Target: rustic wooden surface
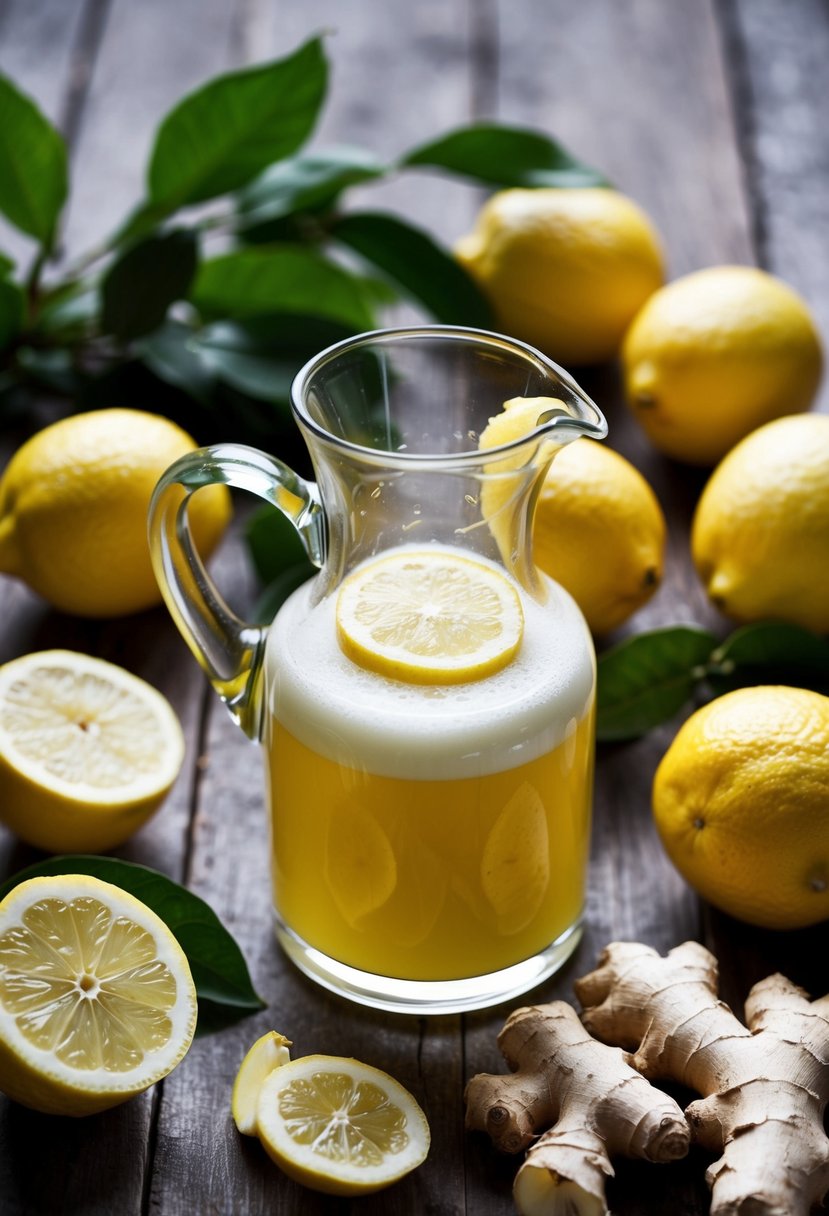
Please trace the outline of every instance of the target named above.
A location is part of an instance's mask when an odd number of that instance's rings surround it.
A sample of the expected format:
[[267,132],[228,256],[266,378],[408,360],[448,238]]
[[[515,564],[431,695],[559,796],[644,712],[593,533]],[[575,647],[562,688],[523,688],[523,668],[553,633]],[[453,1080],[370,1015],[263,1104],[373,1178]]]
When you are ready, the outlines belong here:
[[[829,216],[829,142],[825,119],[825,65],[829,56],[829,10],[823,0],[628,0],[418,0],[302,0],[0,0],[0,67],[36,97],[70,140],[74,186],[65,232],[66,256],[80,252],[112,226],[136,198],[154,124],[175,99],[209,75],[243,61],[286,53],[312,32],[328,29],[334,81],[318,140],[362,143],[387,156],[474,117],[492,117],[549,129],[645,206],[664,235],[671,276],[723,261],[765,264],[801,290],[829,335],[829,265],[823,255]],[[505,1010],[427,1020],[376,1014],[328,996],[292,969],[279,954],[270,933],[262,783],[258,757],[213,698],[162,609],[101,627],[57,615],[13,581],[0,578],[0,662],[44,646],[65,645],[120,662],[165,691],[181,716],[189,740],[186,768],[162,812],[120,853],[161,869],[207,898],[241,943],[268,1010],[220,1034],[199,1039],[179,1069],[151,1093],[103,1115],[77,1122],[44,1118],[0,1099],[0,1210],[5,1216],[230,1214],[500,1216],[512,1211],[510,1191],[515,1164],[463,1130],[462,1085],[474,1072],[501,1070],[495,1039]],[[288,1032],[298,1051],[354,1055],[391,1071],[419,1097],[429,1117],[434,1143],[427,1165],[386,1193],[351,1203],[305,1192],[280,1176],[255,1143],[237,1137],[228,1115],[231,1080],[248,1044],[271,1025]],[[739,1006],[753,980],[778,967],[816,994],[829,988],[824,933],[783,934],[753,931],[701,908],[662,854],[649,819],[649,786],[656,765],[677,726],[673,723],[634,745],[600,748],[586,937],[568,968],[530,996],[537,1001],[571,996],[573,978],[589,969],[607,940],[636,937],[664,950],[691,936],[705,941],[719,952],[725,997]],[[666,582],[634,627],[690,620],[726,629],[706,603],[688,562],[687,524],[703,477],[654,455],[623,412],[614,368],[581,377],[610,417],[612,442],[650,477],[670,521],[670,550]],[[616,1216],[700,1215],[708,1211],[703,1157],[667,1169],[621,1164],[608,1192]],[[372,203],[397,208],[449,241],[467,229],[480,199],[479,191],[422,174],[373,190]],[[237,538],[230,538],[216,566],[231,599],[245,605],[254,590]],[[0,828],[0,876],[37,858]],[[25,243],[2,230],[0,242],[25,255]],[[5,453],[25,436],[5,435]]]

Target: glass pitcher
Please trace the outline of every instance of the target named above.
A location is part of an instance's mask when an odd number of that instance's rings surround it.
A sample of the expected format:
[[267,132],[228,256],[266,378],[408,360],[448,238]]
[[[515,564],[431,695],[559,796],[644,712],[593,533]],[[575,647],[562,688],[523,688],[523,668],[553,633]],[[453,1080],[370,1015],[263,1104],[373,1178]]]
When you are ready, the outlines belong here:
[[[309,483],[270,454],[231,443],[203,449],[179,459],[161,478],[151,505],[150,536],[155,570],[168,607],[212,684],[244,731],[263,744],[270,811],[275,934],[288,956],[308,975],[342,996],[390,1010],[438,1014],[495,1004],[535,985],[565,962],[580,937],[589,838],[594,742],[595,655],[585,622],[569,594],[535,569],[530,548],[535,496],[557,449],[582,435],[605,436],[604,417],[568,374],[527,345],[482,331],[433,326],[372,332],[338,343],[311,360],[293,381],[291,408],[310,452],[317,480]],[[187,521],[187,498],[212,481],[248,490],[281,509],[293,523],[319,573],[289,597],[267,629],[243,622],[224,604],[193,547]],[[518,606],[518,646],[481,670],[436,674],[434,605],[421,597],[418,621],[429,636],[412,669],[401,672],[383,657],[388,622],[381,611],[366,615],[363,595],[380,591],[394,600],[394,620],[409,628],[404,581],[433,575],[431,598],[443,603],[460,570],[459,615],[450,607],[440,626],[455,638],[466,616],[467,580]],[[488,422],[517,398],[540,398],[528,433],[493,447],[480,444]],[[375,631],[362,651],[350,647],[345,612]]]

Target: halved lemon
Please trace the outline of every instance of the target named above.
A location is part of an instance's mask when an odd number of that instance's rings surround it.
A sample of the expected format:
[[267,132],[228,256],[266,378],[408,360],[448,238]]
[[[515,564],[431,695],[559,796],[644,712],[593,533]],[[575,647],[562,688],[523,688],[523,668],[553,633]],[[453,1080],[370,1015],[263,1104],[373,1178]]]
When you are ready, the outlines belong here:
[[390,1185],[421,1164],[428,1154],[430,1139],[428,1123],[419,1105],[407,1090],[383,1071],[353,1059],[316,1055],[299,1058],[271,1072],[261,1088],[257,1110],[258,1134],[267,1152],[288,1176],[307,1187],[332,1194],[353,1195],[368,1193]]
[[179,773],[184,754],[184,739],[178,719],[166,699],[149,684],[115,665],[74,651],[52,650],[27,655],[0,666],[0,819],[27,842],[52,852],[100,852],[124,842],[158,807]]
[[494,567],[445,550],[403,550],[372,560],[357,569],[341,584],[336,607],[337,634],[341,649],[353,661],[384,676],[419,684],[448,684],[476,680],[497,672],[512,660],[520,647],[523,631],[523,614],[518,594],[512,583]]
[[231,1096],[231,1113],[238,1131],[243,1135],[257,1136],[256,1114],[260,1090],[265,1079],[275,1068],[283,1066],[289,1062],[291,1041],[279,1032],[271,1030],[260,1037],[247,1052],[237,1073]]
[[45,1113],[80,1116],[104,1110],[138,1094],[168,1074],[182,1060],[192,1041],[197,1015],[196,993],[187,959],[171,931],[151,909],[121,889],[88,875],[64,875],[33,878],[16,886],[0,904],[0,1090],[17,1101]]

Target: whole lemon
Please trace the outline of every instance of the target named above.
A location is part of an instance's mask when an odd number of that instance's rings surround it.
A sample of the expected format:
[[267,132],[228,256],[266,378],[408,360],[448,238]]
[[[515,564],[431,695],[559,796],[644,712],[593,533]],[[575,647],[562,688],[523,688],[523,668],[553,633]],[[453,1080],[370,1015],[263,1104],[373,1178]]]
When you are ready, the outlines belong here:
[[774,418],[807,410],[814,398],[822,374],[822,350],[815,324],[805,303],[790,287],[763,270],[742,266],[720,266],[701,270],[678,279],[654,293],[633,321],[621,349],[627,402],[655,446],[667,455],[692,464],[713,465],[749,432]]
[[698,710],[681,728],[657,769],[653,787],[653,812],[660,837],[674,865],[704,899],[741,920],[773,929],[803,928],[829,917],[829,698],[807,690],[777,686],[759,686],[731,692]]
[[651,597],[662,580],[666,531],[664,515],[653,490],[641,473],[619,453],[591,439],[581,439],[563,448],[554,458],[538,496],[533,533],[536,564],[570,592],[580,607],[592,632],[598,636],[618,627]]
[[[147,512],[153,488],[167,465],[196,446],[190,436],[166,418],[130,409],[109,409],[68,417],[39,431],[16,452],[0,480],[0,572],[17,576],[59,610],[87,617],[110,617],[137,612],[161,602],[161,596],[153,574],[147,538]],[[230,497],[224,485],[201,489],[192,500],[190,517],[197,546],[205,556],[215,547],[230,517]]]
[[774,618],[789,621],[821,633],[829,632],[829,416],[803,414],[770,422],[749,435],[730,452],[712,474],[699,501],[692,521],[691,540],[693,561],[711,599],[722,612],[738,621]]
[[460,240],[454,252],[490,300],[501,328],[515,337],[526,340],[563,364],[589,364],[616,356],[626,329],[639,309],[664,280],[663,261],[658,236],[645,213],[625,195],[604,188],[530,189],[514,188],[494,194],[482,208],[473,232]]

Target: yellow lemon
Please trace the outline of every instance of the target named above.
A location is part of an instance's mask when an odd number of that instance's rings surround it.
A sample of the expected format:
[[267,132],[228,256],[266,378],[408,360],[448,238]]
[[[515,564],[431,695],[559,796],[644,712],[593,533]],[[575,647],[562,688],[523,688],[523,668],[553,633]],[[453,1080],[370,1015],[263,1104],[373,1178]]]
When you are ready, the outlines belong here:
[[697,505],[692,525],[692,556],[698,572],[712,601],[727,615],[741,622],[776,617],[824,633],[829,632],[829,416],[805,414],[773,421],[749,435],[730,452],[712,474]]
[[502,669],[517,653],[523,636],[523,614],[518,594],[512,583],[494,567],[441,549],[412,549],[390,554],[359,566],[341,585],[336,606],[337,637],[344,653],[359,665],[392,678],[420,684],[457,683],[481,678]]
[[[61,611],[88,617],[111,617],[137,612],[162,602],[153,573],[147,537],[147,511],[154,486],[167,465],[196,446],[190,436],[165,418],[130,409],[109,409],[66,418],[38,432],[16,452],[0,481],[0,572],[18,577]],[[197,547],[206,557],[216,545],[230,517],[230,496],[225,486],[204,487],[193,497],[190,518]]]
[[713,465],[749,432],[774,418],[807,410],[814,398],[822,372],[822,350],[815,324],[803,300],[788,286],[763,270],[742,266],[718,266],[699,271],[672,282],[653,295],[638,313],[625,338],[622,354],[627,402],[653,443],[668,456],[694,464]]
[[184,739],[178,719],[166,699],[150,685],[115,665],[74,652],[55,650],[30,654],[0,666],[0,819],[25,841],[51,852],[101,852],[122,843],[155,812],[178,775],[184,755]]
[[[594,634],[601,635],[619,626],[650,598],[662,580],[666,531],[664,514],[650,484],[629,461],[603,444],[583,438],[558,450],[542,484],[537,501],[533,529],[533,549],[536,565],[573,595]],[[504,412],[494,417],[482,433],[479,444],[483,448],[512,441],[530,432],[545,413],[561,405],[552,398],[514,398],[504,404]],[[481,495],[482,510],[503,552],[508,540],[503,528],[511,517],[509,476],[503,475],[484,485]],[[550,441],[543,443],[536,459],[546,460],[555,449]]]
[[531,343],[564,365],[594,363],[616,356],[629,323],[647,299],[665,281],[659,238],[645,213],[626,196],[614,190],[597,188],[539,189],[514,188],[494,194],[482,208],[473,232],[459,241],[454,252],[491,301],[500,329]]
[[653,788],[653,813],[666,851],[681,874],[709,902],[741,920],[774,929],[789,929],[811,925],[829,917],[829,698],[807,690],[776,686],[746,688],[725,695],[697,711],[682,727],[658,767]]
[[270,1156],[290,1178],[315,1190],[338,1195],[359,1195],[382,1189],[401,1178],[426,1160],[431,1136],[426,1118],[412,1095],[388,1074],[353,1059],[314,1055],[294,1060],[272,1071],[261,1087],[257,1109],[257,1129],[260,1140]]
[[102,1111],[138,1094],[171,1072],[186,1054],[195,1030],[197,1010],[196,993],[187,960],[173,934],[151,909],[121,889],[85,874],[33,878],[16,886],[0,904],[0,1090],[17,1101],[44,1113],[79,1116]]
[[259,1038],[247,1052],[237,1073],[232,1092],[231,1103],[231,1113],[238,1131],[243,1135],[257,1136],[256,1113],[260,1091],[265,1080],[275,1069],[289,1062],[291,1041],[279,1032],[269,1031]]

